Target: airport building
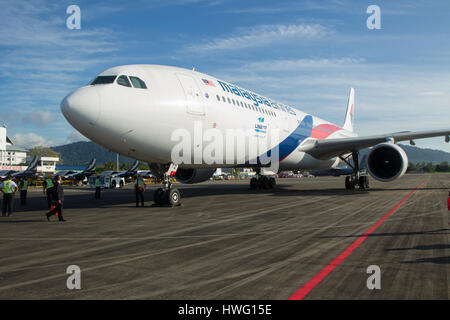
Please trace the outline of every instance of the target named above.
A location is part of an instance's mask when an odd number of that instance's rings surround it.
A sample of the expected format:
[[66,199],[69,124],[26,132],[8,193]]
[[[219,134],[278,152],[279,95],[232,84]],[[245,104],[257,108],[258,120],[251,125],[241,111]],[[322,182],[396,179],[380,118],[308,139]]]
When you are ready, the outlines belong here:
[[56,170],[56,164],[59,160],[59,158],[57,157],[41,157],[40,159],[40,163],[37,168],[37,173],[46,174],[55,174]]
[[7,135],[7,131],[6,126],[1,126],[0,129],[0,170],[19,170],[17,171],[23,170],[23,166],[26,162],[27,154],[27,150],[21,148],[14,145],[12,141]]

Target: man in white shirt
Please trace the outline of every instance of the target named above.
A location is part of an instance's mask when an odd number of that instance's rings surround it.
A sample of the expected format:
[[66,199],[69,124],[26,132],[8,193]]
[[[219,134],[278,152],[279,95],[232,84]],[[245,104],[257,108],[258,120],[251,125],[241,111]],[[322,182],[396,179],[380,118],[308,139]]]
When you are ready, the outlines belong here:
[[18,189],[16,183],[12,180],[10,175],[8,175],[4,181],[0,184],[0,190],[3,194],[2,213],[2,217],[6,216],[6,212],[8,212],[8,217],[12,216],[13,212],[14,196]]

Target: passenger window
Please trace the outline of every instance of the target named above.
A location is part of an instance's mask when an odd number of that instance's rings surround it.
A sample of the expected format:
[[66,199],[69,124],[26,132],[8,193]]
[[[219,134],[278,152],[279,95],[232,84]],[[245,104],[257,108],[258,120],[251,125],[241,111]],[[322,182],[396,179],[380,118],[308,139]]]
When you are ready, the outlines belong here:
[[131,76],[129,77],[132,83],[134,88],[148,89],[144,81],[137,77]]
[[222,96],[223,103],[224,102],[226,102],[226,100],[224,96]]
[[218,95],[216,95],[217,100],[220,102],[220,96]]
[[229,104],[230,103],[231,105],[231,102],[230,98],[227,98]]
[[117,78],[117,83],[120,85],[128,87],[131,87],[130,81],[129,81],[127,76],[123,75],[121,75],[121,76]]

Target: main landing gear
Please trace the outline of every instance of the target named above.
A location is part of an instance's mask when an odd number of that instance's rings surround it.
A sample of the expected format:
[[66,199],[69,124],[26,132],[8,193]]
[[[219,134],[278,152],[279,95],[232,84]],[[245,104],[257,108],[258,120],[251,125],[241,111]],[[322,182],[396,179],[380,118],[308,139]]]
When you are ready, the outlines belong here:
[[271,177],[264,176],[260,174],[261,170],[258,168],[256,171],[256,177],[251,178],[250,183],[250,188],[251,190],[262,189],[271,189],[275,188],[276,184],[276,182],[275,178]]
[[370,188],[369,187],[369,177],[366,175],[361,175],[359,171],[359,156],[358,152],[353,152],[351,156],[353,160],[353,166],[348,160],[349,156],[346,158],[340,157],[343,161],[347,163],[353,170],[353,172],[351,176],[347,176],[345,180],[345,188],[348,190],[353,190],[358,186],[361,190]]
[[172,187],[172,183],[170,180],[176,173],[178,165],[171,164],[166,170],[159,165],[157,166],[151,166],[151,170],[153,167],[153,172],[157,173],[157,180],[163,182],[163,187],[159,188],[154,191],[154,201],[156,206],[162,206],[166,205],[173,207],[181,205],[181,195],[178,189]]

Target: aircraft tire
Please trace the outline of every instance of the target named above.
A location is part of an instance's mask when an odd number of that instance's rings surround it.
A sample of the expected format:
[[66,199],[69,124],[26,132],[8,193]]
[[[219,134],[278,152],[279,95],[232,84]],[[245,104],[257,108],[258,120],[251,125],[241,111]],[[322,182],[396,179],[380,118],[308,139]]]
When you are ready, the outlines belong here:
[[346,190],[350,190],[351,189],[351,185],[350,176],[346,176],[345,181],[345,186]]
[[276,185],[276,181],[275,178],[271,177],[270,179],[269,177],[269,187],[270,189],[274,189]]
[[257,189],[258,185],[258,182],[256,178],[251,178],[250,181],[250,189],[253,190]]
[[259,185],[260,189],[269,189],[269,181],[268,177],[264,176],[262,176],[259,180]]
[[162,188],[159,188],[154,191],[154,200],[155,204],[160,205],[163,203],[164,192]]
[[366,182],[364,181],[366,181],[366,177],[364,176],[360,176],[358,181],[359,189],[365,189]]
[[175,189],[171,189],[167,192],[168,198],[168,203],[173,207],[180,205],[181,195],[178,189],[174,188]]

